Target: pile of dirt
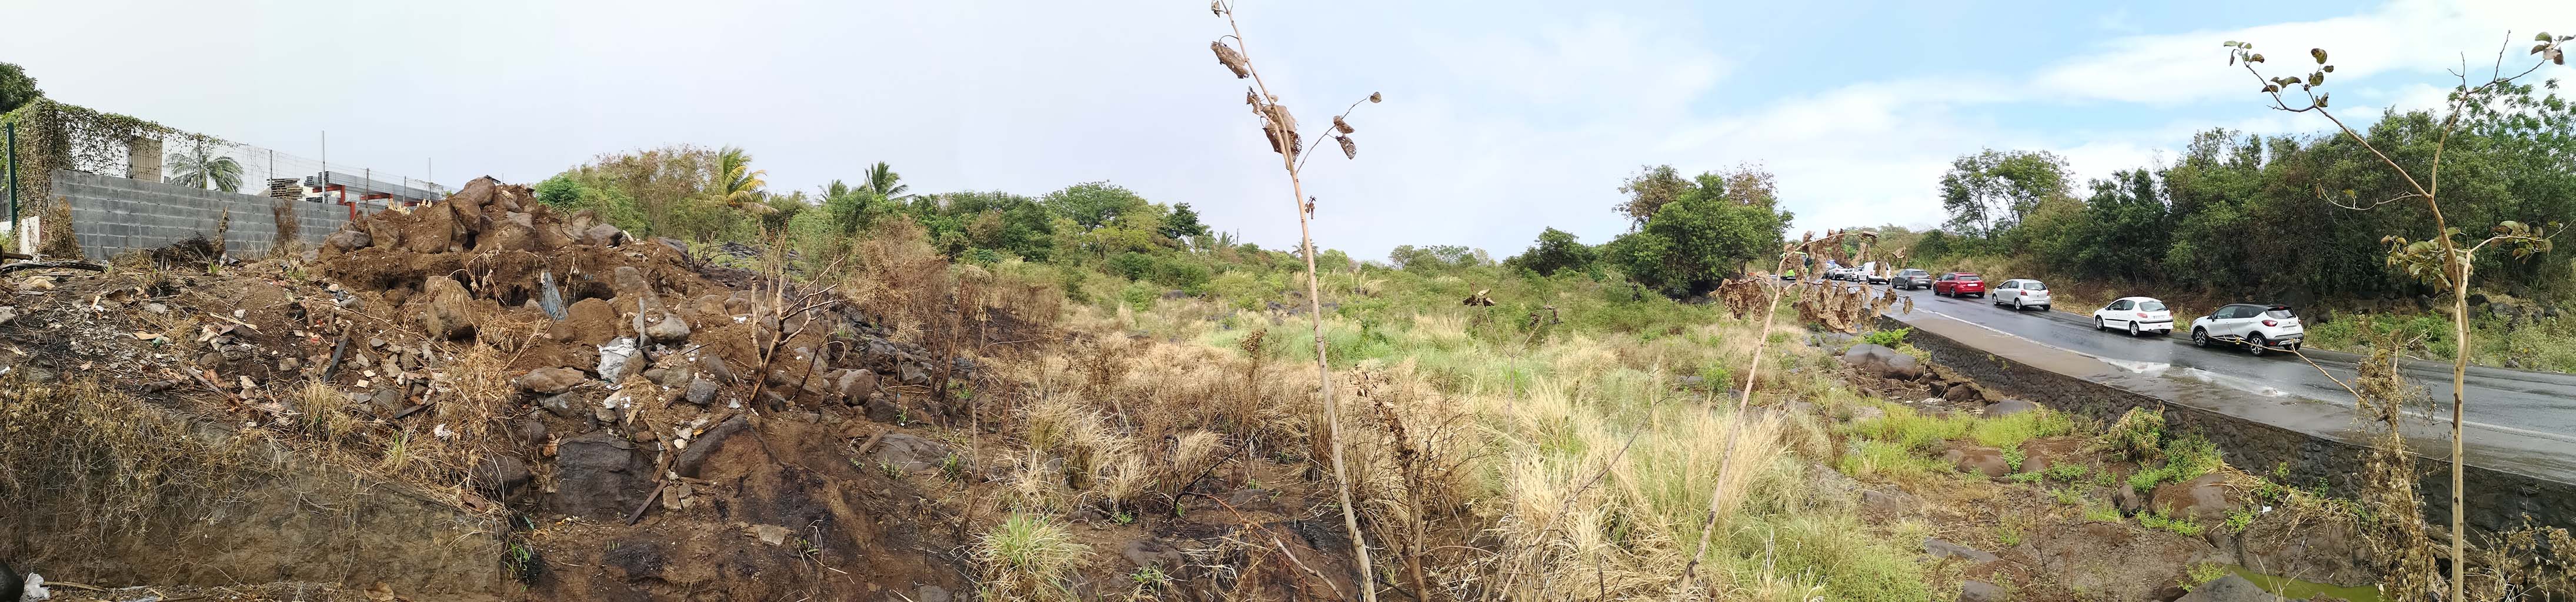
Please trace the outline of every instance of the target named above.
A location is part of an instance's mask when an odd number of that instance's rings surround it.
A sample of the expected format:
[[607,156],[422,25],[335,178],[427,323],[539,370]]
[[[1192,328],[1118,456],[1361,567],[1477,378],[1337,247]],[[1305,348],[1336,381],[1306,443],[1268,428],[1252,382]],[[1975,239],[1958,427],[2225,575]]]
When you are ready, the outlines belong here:
[[[515,582],[417,583],[393,580],[403,598],[678,599],[706,600],[869,599],[969,591],[961,505],[939,503],[908,474],[859,460],[863,443],[897,435],[921,439],[908,466],[955,464],[940,435],[918,427],[959,413],[949,394],[975,383],[976,364],[898,340],[844,300],[770,279],[737,289],[711,280],[710,272],[741,282],[742,272],[694,262],[676,240],[635,238],[588,211],[564,212],[538,202],[528,188],[481,178],[441,203],[365,215],[307,254],[208,270],[170,265],[93,277],[33,275],[8,282],[19,290],[0,329],[0,378],[60,383],[95,377],[121,393],[205,425],[324,460],[351,478],[397,487],[508,529],[477,530],[486,557],[458,557],[459,566],[500,567]],[[338,581],[347,575],[262,565],[244,555],[170,551],[158,564],[83,557],[79,547],[36,543],[77,541],[78,534],[0,523],[20,560],[46,563],[61,580],[229,587],[243,574],[269,581]],[[299,510],[315,514],[379,512],[371,503]],[[357,546],[344,552],[355,563],[385,551]]]

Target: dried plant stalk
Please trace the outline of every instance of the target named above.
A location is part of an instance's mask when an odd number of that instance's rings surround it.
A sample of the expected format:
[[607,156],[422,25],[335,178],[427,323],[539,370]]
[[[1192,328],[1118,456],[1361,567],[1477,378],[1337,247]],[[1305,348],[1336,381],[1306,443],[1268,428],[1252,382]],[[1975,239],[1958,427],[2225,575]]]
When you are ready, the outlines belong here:
[[[1302,136],[1297,132],[1295,119],[1267,88],[1266,83],[1248,57],[1248,49],[1230,6],[1219,0],[1211,5],[1211,11],[1226,18],[1237,44],[1246,48],[1229,47],[1221,38],[1211,44],[1220,62],[1239,77],[1253,79],[1255,90],[1248,90],[1247,100],[1264,122],[1264,133],[1274,151],[1280,154],[1291,185],[1291,202],[1300,224],[1301,250],[1307,267],[1306,276],[1320,399],[1323,406],[1338,497],[1346,531],[1350,534],[1355,560],[1360,572],[1357,586],[1364,602],[1377,601],[1373,561],[1359,526],[1349,475],[1344,458],[1346,445],[1337,404],[1334,400],[1321,307],[1319,275],[1310,223],[1313,207],[1302,190],[1301,174]],[[1347,155],[1355,157],[1355,145],[1345,136],[1335,136]],[[1348,134],[1342,115],[1334,117],[1335,129]],[[1380,97],[1373,92],[1367,100],[1375,103]]]

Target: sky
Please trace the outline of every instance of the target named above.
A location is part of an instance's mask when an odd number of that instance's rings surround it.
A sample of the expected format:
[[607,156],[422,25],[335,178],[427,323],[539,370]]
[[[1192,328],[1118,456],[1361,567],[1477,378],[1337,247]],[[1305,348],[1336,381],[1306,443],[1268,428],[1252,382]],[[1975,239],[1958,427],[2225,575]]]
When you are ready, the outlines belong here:
[[[2282,73],[2303,74],[2310,46],[2332,52],[2338,115],[2368,119],[2384,108],[2436,108],[2462,63],[2484,71],[2508,40],[2517,63],[2537,30],[2576,30],[2576,2],[2527,1],[2049,3],[1398,2],[1241,0],[1236,12],[1252,59],[1276,95],[1311,126],[1375,91],[1386,99],[1353,112],[1358,159],[1325,150],[1304,171],[1318,245],[1381,259],[1395,245],[1467,245],[1510,256],[1551,226],[1600,244],[1625,231],[1616,186],[1643,166],[1668,164],[1689,174],[1753,164],[1775,173],[1795,230],[1886,224],[1925,227],[1943,220],[1936,182],[1953,158],[1985,148],[2052,151],[2085,179],[2166,161],[2198,130],[2317,134],[2330,123],[2268,109],[2252,75],[2227,65],[2223,40],[2251,41]],[[918,192],[998,190],[1034,196],[1078,182],[1111,181],[1161,203],[1190,203],[1212,225],[1269,248],[1293,248],[1299,235],[1287,179],[1243,101],[1244,85],[1216,62],[1207,43],[1232,31],[1202,3],[1172,2],[702,2],[698,1],[188,2],[0,0],[14,25],[0,40],[0,61],[20,63],[52,98],[294,154],[319,157],[327,130],[330,162],[455,184],[480,174],[529,184],[602,154],[679,143],[748,148],[774,191],[811,190],[885,160]]]

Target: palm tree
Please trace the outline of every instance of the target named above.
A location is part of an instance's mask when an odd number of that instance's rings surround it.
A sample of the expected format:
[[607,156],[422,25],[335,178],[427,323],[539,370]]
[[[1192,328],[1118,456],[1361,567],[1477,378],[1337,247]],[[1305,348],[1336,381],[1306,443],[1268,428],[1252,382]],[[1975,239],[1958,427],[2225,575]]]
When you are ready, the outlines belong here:
[[188,152],[171,154],[168,159],[170,174],[165,177],[165,182],[200,188],[213,188],[228,192],[238,192],[242,181],[242,166],[232,157],[215,155],[212,146],[201,141]]
[[743,149],[736,147],[724,147],[718,152],[714,169],[717,185],[709,194],[726,206],[759,214],[769,213],[775,209],[762,202],[765,170],[753,170],[749,168],[751,157]]
[[906,194],[909,185],[899,184],[900,176],[892,171],[886,162],[880,161],[866,169],[866,178],[861,187],[884,199],[891,200],[907,199],[912,195]]

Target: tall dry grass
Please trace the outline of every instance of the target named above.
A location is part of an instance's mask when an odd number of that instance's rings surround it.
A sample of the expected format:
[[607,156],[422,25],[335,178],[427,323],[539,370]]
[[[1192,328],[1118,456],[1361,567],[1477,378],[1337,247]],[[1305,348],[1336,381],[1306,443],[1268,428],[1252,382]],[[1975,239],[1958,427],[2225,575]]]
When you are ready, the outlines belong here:
[[[1912,526],[1863,527],[1846,507],[1809,501],[1808,470],[1834,452],[1812,419],[1771,412],[1765,406],[1791,396],[1829,405],[1858,399],[1803,367],[1828,361],[1796,326],[1778,328],[1749,412],[1734,411],[1733,380],[1720,367],[1744,365],[1755,347],[1759,324],[1724,317],[1650,336],[1571,331],[1530,342],[1478,333],[1472,310],[1442,308],[1369,324],[1328,316],[1325,337],[1337,347],[1334,377],[1350,486],[1389,587],[1457,600],[1753,599],[1795,601],[1826,594],[1863,599],[1919,599],[1928,594],[1927,578],[1898,541]],[[1190,470],[1259,461],[1307,463],[1309,486],[1322,486],[1330,440],[1310,379],[1294,366],[1314,359],[1303,345],[1276,345],[1270,330],[1210,325],[1192,301],[1163,301],[1151,310],[1080,308],[1064,324],[1084,343],[1057,347],[1031,363],[995,366],[1014,387],[1006,429],[1016,440],[1007,452],[1019,503],[1031,508],[1089,508],[1139,514],[1167,509],[1192,484],[1213,490],[1247,486],[1226,470]],[[1676,593],[1671,586],[1702,532],[1712,490],[1722,501],[1698,588]],[[1137,324],[1171,325],[1196,338],[1128,337]],[[1716,374],[1709,387],[1684,388],[1677,377]]]

